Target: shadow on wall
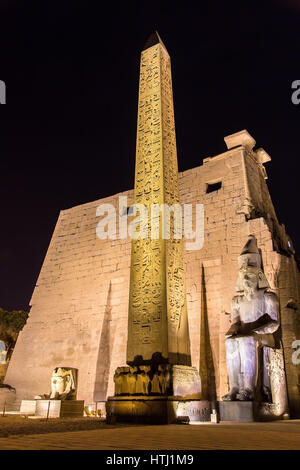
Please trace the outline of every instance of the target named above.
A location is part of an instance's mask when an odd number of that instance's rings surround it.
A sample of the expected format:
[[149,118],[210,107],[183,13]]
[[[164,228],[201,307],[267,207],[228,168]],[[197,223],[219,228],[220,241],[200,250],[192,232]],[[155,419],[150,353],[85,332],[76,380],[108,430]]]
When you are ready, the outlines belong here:
[[214,366],[212,350],[210,340],[208,318],[207,301],[205,279],[205,274],[203,264],[202,267],[202,275],[201,298],[201,314],[200,337],[200,361],[199,368],[202,387],[202,393],[203,399],[206,399],[212,402],[212,405],[214,405],[216,401],[216,393],[215,370]]
[[107,298],[102,327],[97,360],[94,393],[94,402],[105,401],[107,396],[108,385],[111,361],[115,332],[115,326],[112,320],[112,309],[111,302],[112,288],[110,282]]

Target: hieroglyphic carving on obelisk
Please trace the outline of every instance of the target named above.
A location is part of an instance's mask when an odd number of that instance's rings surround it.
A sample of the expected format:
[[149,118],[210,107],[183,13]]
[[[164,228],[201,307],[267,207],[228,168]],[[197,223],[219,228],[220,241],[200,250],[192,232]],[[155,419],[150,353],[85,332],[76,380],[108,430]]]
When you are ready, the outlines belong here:
[[[127,364],[141,363],[166,362],[173,364],[190,365],[190,346],[187,317],[183,247],[182,239],[174,238],[174,215],[171,210],[170,239],[164,239],[162,235],[162,215],[159,221],[160,228],[158,238],[151,238],[151,220],[149,215],[147,227],[147,238],[132,239],[129,311],[127,357]],[[135,181],[135,204],[144,204],[150,216],[152,204],[166,204],[170,207],[175,203],[179,203],[178,171],[170,59],[169,55],[158,34],[154,33],[149,39],[141,55],[138,110]]]

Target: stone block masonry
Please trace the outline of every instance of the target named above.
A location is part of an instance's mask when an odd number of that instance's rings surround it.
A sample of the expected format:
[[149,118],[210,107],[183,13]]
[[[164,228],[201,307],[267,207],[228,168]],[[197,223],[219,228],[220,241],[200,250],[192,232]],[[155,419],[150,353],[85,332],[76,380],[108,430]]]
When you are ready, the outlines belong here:
[[[61,211],[31,301],[32,306],[29,319],[19,337],[7,371],[5,382],[16,388],[18,399],[32,399],[36,394],[49,392],[51,372],[57,365],[78,368],[78,398],[88,404],[114,394],[113,374],[116,368],[126,362],[131,240],[101,240],[96,237],[96,227],[99,220],[96,216],[96,209],[102,203],[112,203],[117,209],[119,196],[127,196],[129,205],[133,203],[133,191],[132,190]],[[231,302],[238,273],[237,259],[250,233],[255,235],[262,253],[264,270],[272,289],[280,296],[282,333],[289,399],[292,416],[300,416],[299,379],[300,367],[292,363],[292,341],[300,338],[299,293],[299,271],[296,264],[291,240],[278,220],[267,188],[265,171],[258,154],[244,142],[217,156],[205,159],[202,165],[179,174],[179,183],[181,203],[204,204],[204,245],[201,250],[185,251],[185,262],[188,318],[191,346],[192,363],[199,371],[209,399],[218,399],[228,391],[224,334],[229,327]],[[219,189],[207,192],[217,181]],[[293,297],[297,310],[288,306]]]

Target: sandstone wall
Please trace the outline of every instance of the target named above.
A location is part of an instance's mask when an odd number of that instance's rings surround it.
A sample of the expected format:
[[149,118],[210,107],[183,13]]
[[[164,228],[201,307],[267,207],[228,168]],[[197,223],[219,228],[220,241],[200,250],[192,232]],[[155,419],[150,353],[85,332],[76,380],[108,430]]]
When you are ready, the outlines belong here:
[[[130,240],[99,240],[96,236],[96,209],[100,203],[112,203],[117,207],[119,194],[110,197],[62,211],[59,217],[31,302],[32,308],[26,325],[20,334],[7,372],[6,383],[16,387],[19,398],[30,398],[37,393],[49,391],[51,371],[59,365],[79,368],[79,382],[78,399],[84,399],[87,404],[97,401],[104,401],[107,395],[113,395],[113,374],[116,367],[126,364],[126,352],[130,254]],[[288,237],[277,221],[261,167],[242,145],[213,158],[205,159],[202,166],[180,173],[179,178],[182,203],[204,204],[205,230],[204,247],[200,250],[185,251],[187,290],[187,301],[193,365],[200,369],[204,386],[212,400],[216,390],[218,400],[227,390],[227,377],[224,335],[230,324],[230,306],[237,278],[238,268],[237,259],[250,233],[255,234],[262,252],[265,272],[271,286],[280,296],[282,326],[290,399],[294,413],[299,412],[298,369],[291,361],[292,350],[291,346],[293,339],[300,339],[299,328],[299,311],[286,307],[290,297],[295,296],[299,306],[299,273],[292,255],[287,248]],[[219,190],[207,194],[207,184],[223,181]],[[128,191],[121,194],[128,196],[128,204],[132,204],[133,192]],[[256,213],[249,209],[252,203],[257,209]],[[283,245],[286,251],[277,252]],[[273,243],[275,236],[277,245]]]
[[[289,403],[292,415],[300,417],[300,366],[292,363],[292,355],[294,351],[292,344],[296,339],[300,339],[300,319],[299,315],[300,297],[299,271],[296,264],[292,242],[286,233],[284,225],[280,224],[276,215],[264,176],[264,172],[261,165],[256,162],[255,153],[245,152],[245,157],[250,197],[255,209],[253,217],[263,216],[249,221],[250,232],[256,234],[259,248],[262,250],[264,271],[272,289],[279,296],[280,304],[282,335],[282,340],[284,351],[286,374],[288,386]],[[292,308],[297,305],[298,309]]]

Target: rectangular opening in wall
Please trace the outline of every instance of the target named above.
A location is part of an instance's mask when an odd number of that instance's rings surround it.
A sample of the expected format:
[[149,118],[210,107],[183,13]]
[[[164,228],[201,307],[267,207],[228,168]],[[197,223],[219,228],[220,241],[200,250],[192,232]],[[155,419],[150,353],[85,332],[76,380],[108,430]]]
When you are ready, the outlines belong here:
[[222,185],[222,181],[218,181],[218,182],[211,183],[207,183],[206,190],[206,192],[207,194],[218,190],[221,189]]

